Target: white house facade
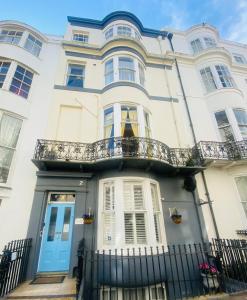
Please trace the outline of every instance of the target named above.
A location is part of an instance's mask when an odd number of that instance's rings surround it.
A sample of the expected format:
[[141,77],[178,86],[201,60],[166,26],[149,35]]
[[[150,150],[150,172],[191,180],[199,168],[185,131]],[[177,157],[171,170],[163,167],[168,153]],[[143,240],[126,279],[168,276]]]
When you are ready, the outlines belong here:
[[[88,249],[97,251],[121,249],[126,256],[129,248],[139,249],[140,257],[148,246],[156,248],[189,243],[206,242],[214,238],[244,238],[247,227],[247,52],[246,45],[222,40],[216,28],[207,24],[194,26],[186,31],[146,29],[137,17],[127,12],[113,12],[100,21],[68,16],[68,25],[64,38],[47,36],[24,24],[4,21],[0,23],[0,164],[1,195],[0,218],[0,242],[2,246],[9,240],[26,236],[32,238],[32,250],[27,274],[32,279],[37,273],[66,272],[72,275],[76,267],[78,245],[82,243]],[[161,284],[157,278],[146,278],[142,286]],[[149,296],[144,289],[140,293],[139,300]],[[164,299],[162,284],[159,297],[151,299]],[[117,295],[121,300],[122,294],[116,290]],[[106,279],[108,286],[114,285]]]

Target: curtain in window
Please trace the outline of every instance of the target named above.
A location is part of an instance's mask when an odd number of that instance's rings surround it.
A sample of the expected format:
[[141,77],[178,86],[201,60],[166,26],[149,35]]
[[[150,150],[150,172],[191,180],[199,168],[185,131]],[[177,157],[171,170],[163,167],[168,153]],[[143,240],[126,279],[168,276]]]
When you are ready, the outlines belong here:
[[124,137],[129,137],[138,136],[138,129],[137,116],[137,112],[136,107],[131,107],[123,106],[121,109],[121,121],[122,119],[121,128],[121,135]]
[[16,147],[17,142],[21,126],[21,120],[17,119],[5,114],[1,113],[0,116],[1,121],[0,122],[0,182],[2,183],[6,183],[8,176],[9,170],[13,156],[14,152],[14,148]]
[[133,59],[126,57],[123,57],[119,58],[119,80],[135,81],[135,74],[134,63]]
[[108,61],[107,61],[105,65],[105,83],[106,85],[109,84],[114,81],[114,76],[113,63],[113,59],[112,59]]

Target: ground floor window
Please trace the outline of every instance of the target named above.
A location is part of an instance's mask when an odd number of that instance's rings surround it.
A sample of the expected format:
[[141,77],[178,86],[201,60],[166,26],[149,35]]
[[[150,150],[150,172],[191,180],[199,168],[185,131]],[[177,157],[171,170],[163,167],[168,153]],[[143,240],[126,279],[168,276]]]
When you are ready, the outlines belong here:
[[244,211],[247,217],[247,176],[236,177],[235,179],[237,186],[241,201]]
[[99,248],[107,246],[111,248],[127,247],[155,245],[163,243],[165,238],[164,229],[164,223],[162,213],[159,188],[158,182],[148,179],[129,177],[124,178],[117,177],[100,181],[99,222],[99,231]]
[[146,287],[132,288],[117,288],[119,289],[113,288],[102,288],[101,299],[108,300],[122,300],[126,299],[131,300],[143,300],[147,299],[154,300],[167,300],[165,285],[158,284],[157,286]]

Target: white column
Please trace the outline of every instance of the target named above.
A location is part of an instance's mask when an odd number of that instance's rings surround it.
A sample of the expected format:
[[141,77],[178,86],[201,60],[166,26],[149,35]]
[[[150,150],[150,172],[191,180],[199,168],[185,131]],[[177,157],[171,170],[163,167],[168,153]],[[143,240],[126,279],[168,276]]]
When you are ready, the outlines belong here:
[[233,132],[235,137],[237,141],[239,141],[243,139],[240,131],[239,128],[235,115],[232,108],[230,107],[229,109],[229,107],[225,109],[226,113],[228,117],[228,119],[232,127]]
[[137,114],[139,127],[138,134],[141,137],[145,137],[145,126],[144,113],[143,106],[139,105],[137,107]]
[[115,103],[114,106],[114,136],[117,137],[121,136],[121,105],[119,103]]
[[119,77],[118,66],[118,57],[116,56],[113,57],[113,62],[114,76],[114,82],[119,81]]
[[137,59],[134,59],[135,74],[135,82],[139,84],[140,84],[139,68],[138,63],[139,63]]

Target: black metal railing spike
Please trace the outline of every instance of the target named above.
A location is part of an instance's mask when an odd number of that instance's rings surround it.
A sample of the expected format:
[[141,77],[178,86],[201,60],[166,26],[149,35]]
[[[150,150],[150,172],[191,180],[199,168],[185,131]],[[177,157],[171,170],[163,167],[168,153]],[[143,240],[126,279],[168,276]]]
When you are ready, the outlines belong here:
[[0,257],[0,297],[4,296],[14,289],[21,283],[25,280],[26,273],[29,256],[31,245],[31,239],[22,239],[24,240],[18,239],[20,240],[13,240],[7,244],[4,248],[2,255]]

